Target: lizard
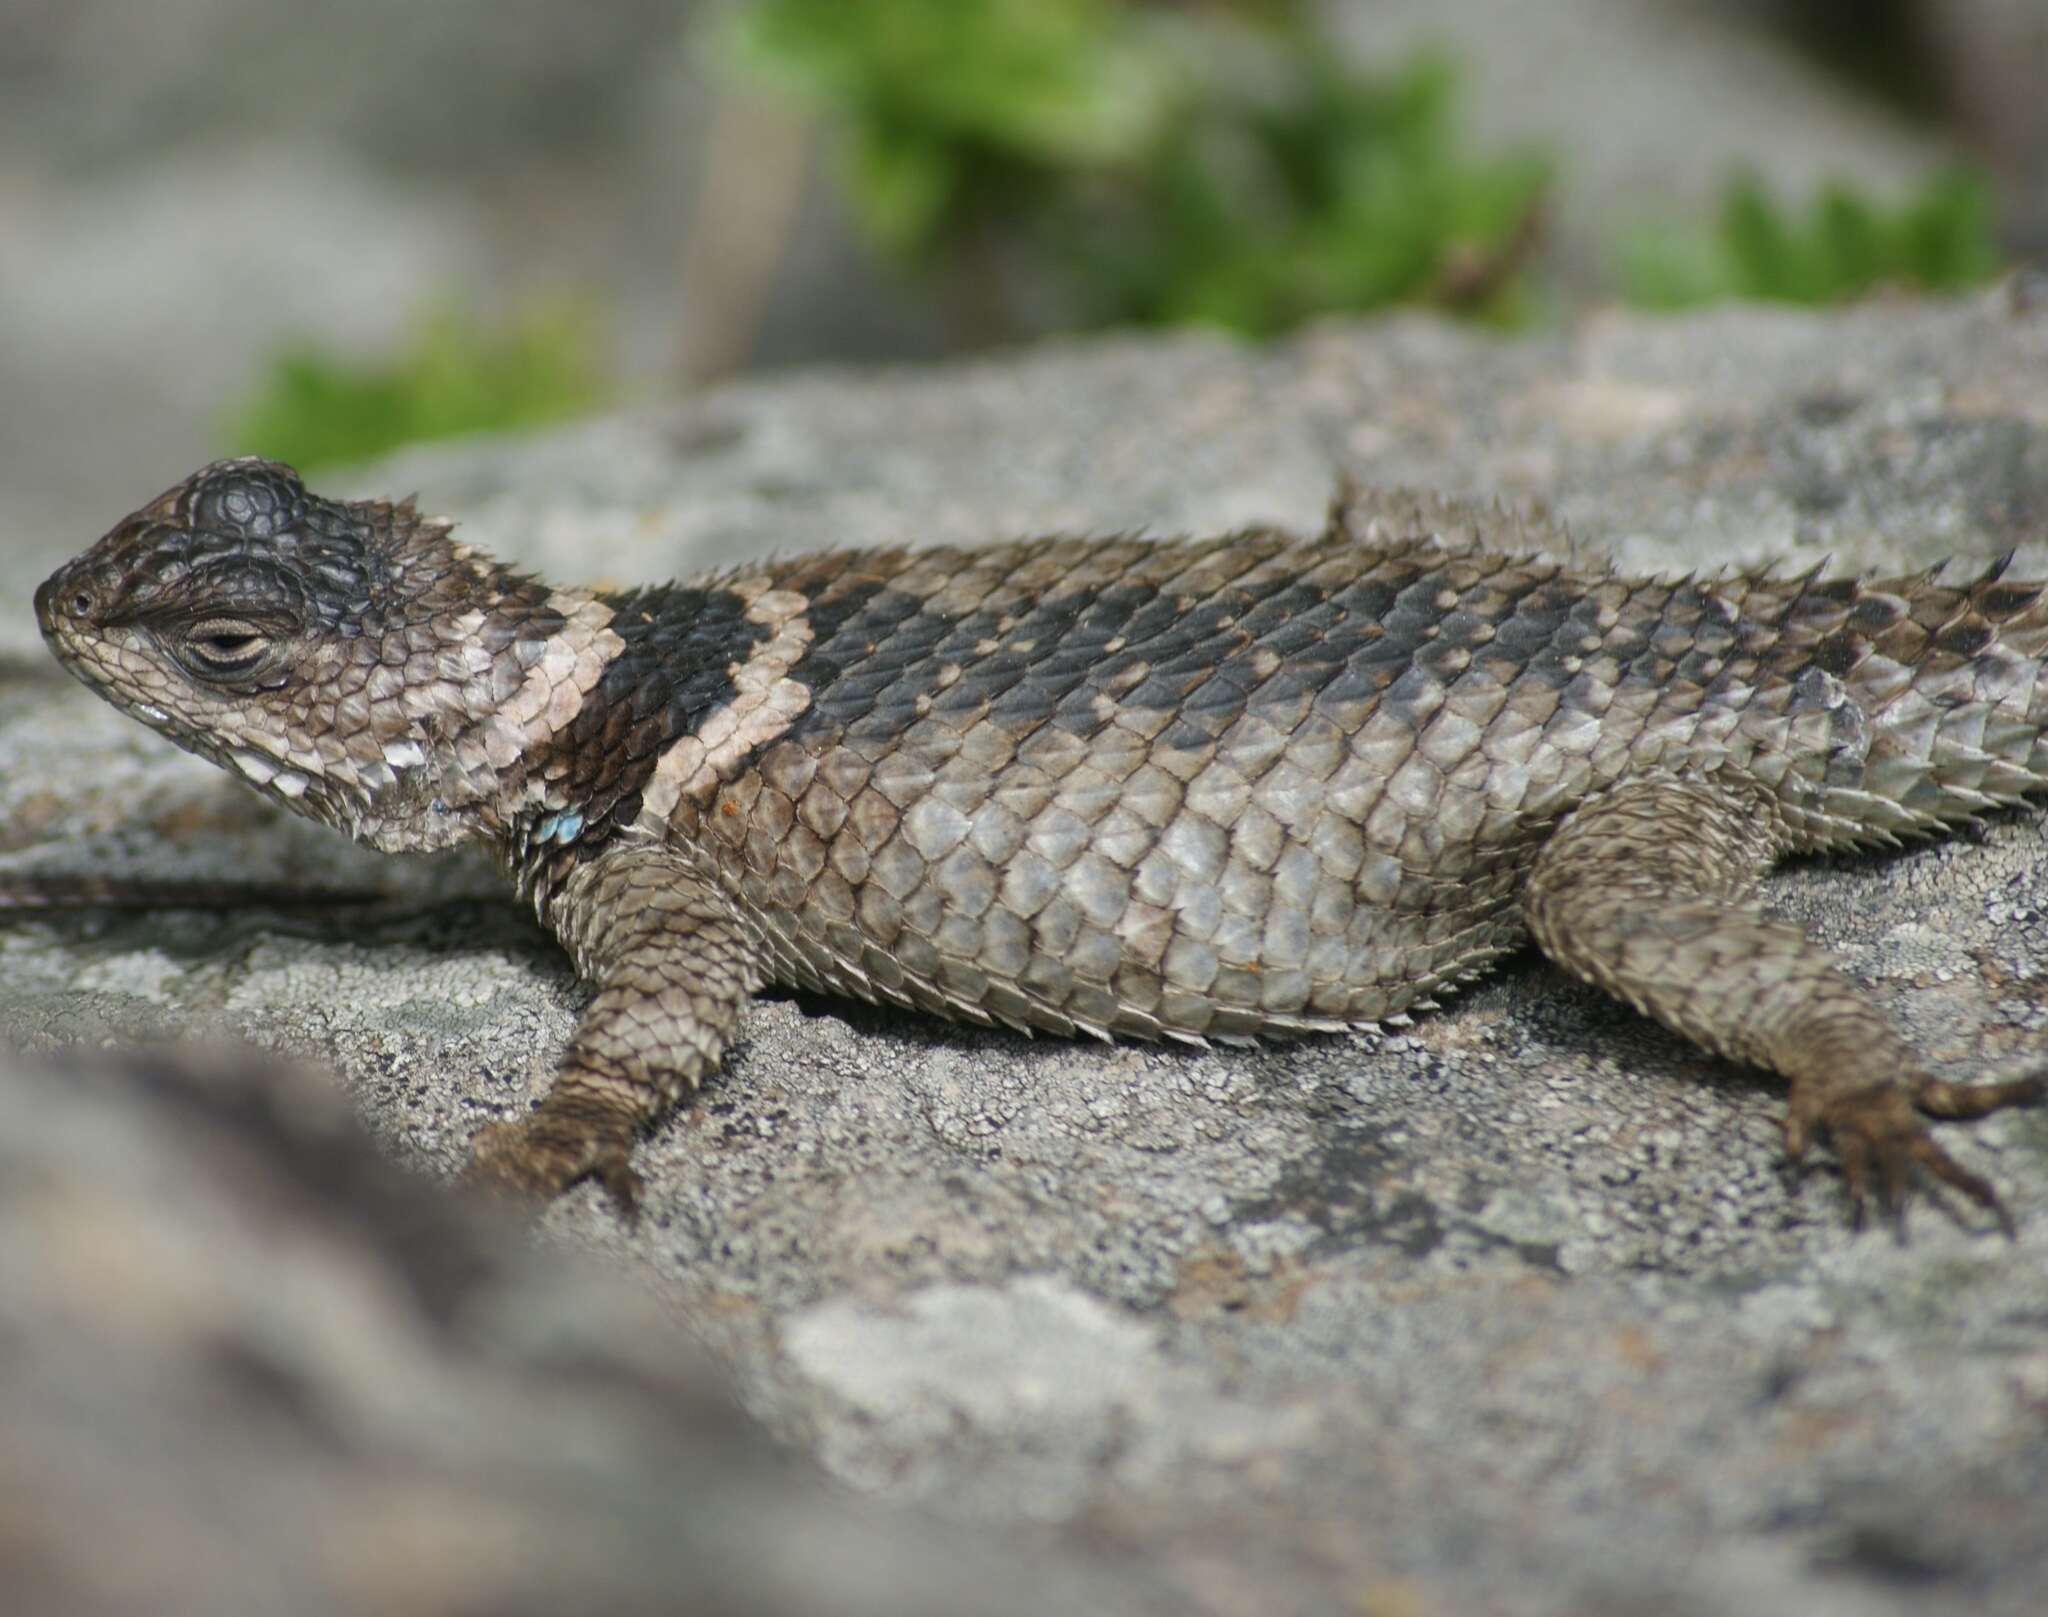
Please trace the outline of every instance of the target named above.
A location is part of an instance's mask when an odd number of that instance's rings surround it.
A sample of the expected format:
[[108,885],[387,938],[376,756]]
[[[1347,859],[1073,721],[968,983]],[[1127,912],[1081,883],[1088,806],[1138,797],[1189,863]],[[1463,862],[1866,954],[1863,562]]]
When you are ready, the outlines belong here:
[[38,588],[34,611],[57,660],[102,697],[281,804],[391,853],[482,843],[595,989],[540,1104],[473,1135],[467,1177],[543,1201],[590,1177],[630,1212],[635,1143],[716,1070],[751,996],[774,983],[1050,1034],[1225,1042],[1398,1025],[1524,944],[1711,1052],[1783,1078],[1788,1156],[1830,1142],[1859,1227],[1873,1198],[1900,1224],[1915,1191],[1962,1196],[2014,1232],[1996,1187],[1948,1154],[1927,1125],[2041,1100],[2048,1074],[1958,1083],[1931,1074],[1843,965],[1756,899],[1761,876],[1786,855],[1884,844],[1957,827],[2048,787],[2048,586],[2005,579],[2009,558],[1960,583],[1935,571],[1867,580],[1760,570],[1643,578],[1513,541],[1545,530],[1442,497],[1346,490],[1318,535],[1252,529],[1209,540],[1053,538],[969,548],[829,550],[624,591],[551,586],[470,546],[411,501],[323,499],[288,466],[249,457],[210,464],[139,509]]

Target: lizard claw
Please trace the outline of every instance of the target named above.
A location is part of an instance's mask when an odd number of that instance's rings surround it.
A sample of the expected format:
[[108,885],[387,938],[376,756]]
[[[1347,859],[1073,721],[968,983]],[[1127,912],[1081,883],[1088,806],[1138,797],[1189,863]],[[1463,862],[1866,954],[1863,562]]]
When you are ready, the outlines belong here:
[[2016,1237],[2016,1223],[1992,1183],[1956,1162],[1930,1135],[1921,1113],[1948,1119],[1978,1118],[2005,1106],[2036,1102],[2048,1091],[2048,1082],[2040,1075],[2007,1083],[1964,1086],[1921,1076],[1908,1088],[1885,1081],[1830,1093],[1817,1085],[1795,1085],[1786,1121],[1786,1149],[1796,1162],[1816,1128],[1826,1132],[1841,1163],[1854,1227],[1862,1229],[1872,1192],[1903,1243],[1907,1235],[1907,1208],[1916,1182],[1927,1179],[1949,1186],[1989,1213],[2009,1240]]
[[615,1120],[554,1111],[546,1103],[522,1120],[486,1125],[471,1136],[471,1157],[462,1174],[463,1180],[500,1194],[535,1203],[551,1200],[584,1178],[595,1178],[621,1213],[631,1217],[637,1209],[641,1181],[630,1165],[632,1130],[621,1130]]

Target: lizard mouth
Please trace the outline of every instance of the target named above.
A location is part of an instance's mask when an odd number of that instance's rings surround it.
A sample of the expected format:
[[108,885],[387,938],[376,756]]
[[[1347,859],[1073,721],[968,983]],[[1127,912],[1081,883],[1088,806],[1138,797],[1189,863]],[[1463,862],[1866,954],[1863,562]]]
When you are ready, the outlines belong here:
[[99,619],[104,593],[96,589],[88,573],[74,562],[60,569],[34,591],[33,603],[38,626],[57,663],[117,708],[164,732],[173,724],[169,711],[145,695],[132,652],[124,655],[119,634],[108,638]]
[[[91,602],[87,590],[70,588],[68,578],[71,568],[67,566],[44,582],[35,592],[33,599],[36,621],[43,638],[61,665],[73,672],[77,654],[73,623],[60,605],[68,594],[73,618],[81,618],[90,612]],[[86,609],[85,615],[77,611],[82,603]]]
[[[57,603],[63,591],[66,575],[71,569],[67,566],[53,575],[38,587],[33,596],[34,611],[39,628],[46,639],[55,640],[58,630],[58,614]],[[74,609],[84,592],[74,592]]]

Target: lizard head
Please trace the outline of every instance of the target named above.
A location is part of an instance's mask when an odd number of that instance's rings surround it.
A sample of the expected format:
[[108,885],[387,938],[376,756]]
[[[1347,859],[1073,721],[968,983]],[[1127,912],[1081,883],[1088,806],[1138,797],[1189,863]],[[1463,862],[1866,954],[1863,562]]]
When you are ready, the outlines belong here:
[[184,747],[242,776],[267,796],[392,852],[444,846],[472,836],[462,779],[450,777],[445,743],[489,709],[494,661],[523,632],[516,602],[541,603],[547,594],[448,538],[448,525],[421,518],[409,502],[336,502],[314,495],[288,466],[247,457],[207,466],[131,515],[43,584],[34,597],[39,626],[60,663],[103,697]]

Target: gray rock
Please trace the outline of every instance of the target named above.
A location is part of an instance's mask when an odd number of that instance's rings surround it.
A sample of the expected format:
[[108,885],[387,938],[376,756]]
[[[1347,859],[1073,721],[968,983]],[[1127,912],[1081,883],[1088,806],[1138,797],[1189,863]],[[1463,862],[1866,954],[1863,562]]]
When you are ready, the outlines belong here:
[[273,1062],[221,1051],[52,1067],[0,1056],[0,1413],[8,1610],[43,1617],[212,1614],[695,1612],[770,1617],[1171,1610],[1158,1587],[1016,1534],[963,1535],[924,1515],[854,1501],[765,1437],[676,1319],[599,1263],[536,1253],[496,1218],[401,1173],[371,1150],[332,1087]]
[[[645,1145],[646,1214],[629,1228],[586,1187],[544,1216],[546,1235],[673,1307],[736,1377],[751,1411],[864,1493],[943,1514],[963,1539],[1025,1528],[1098,1547],[1207,1612],[2030,1612],[2047,1571],[2048,1118],[2004,1115],[1956,1136],[1957,1154],[1998,1179],[2023,1223],[2016,1248],[1921,1211],[1911,1246],[1849,1232],[1831,1173],[1787,1185],[1774,1092],[1527,960],[1397,1034],[1208,1053],[1024,1041],[832,1001],[766,998],[701,1104]],[[2048,573],[2048,320],[1993,295],[1954,304],[1877,303],[1825,316],[1738,309],[1667,321],[1608,315],[1556,336],[1509,342],[1419,318],[1327,326],[1266,349],[1190,337],[1062,345],[933,371],[829,373],[758,382],[536,438],[422,450],[362,475],[354,488],[414,489],[479,542],[563,577],[639,580],[803,544],[986,539],[1031,530],[1311,525],[1341,475],[1542,504],[1591,552],[1672,569],[1769,559],[1886,568],[2024,546],[2021,569]],[[429,1173],[452,1173],[470,1130],[539,1096],[581,999],[563,959],[472,864],[381,864],[269,812],[61,680],[14,624],[0,697],[0,862],[18,868],[381,883],[393,901],[369,912],[40,916],[0,933],[0,1023],[36,1044],[124,1028],[211,1028],[326,1065],[392,1155]],[[2016,813],[1949,845],[1787,871],[1768,895],[1837,948],[1944,1075],[1971,1076],[2041,1059],[2048,911],[2038,815]],[[117,492],[108,521],[155,490]]]

